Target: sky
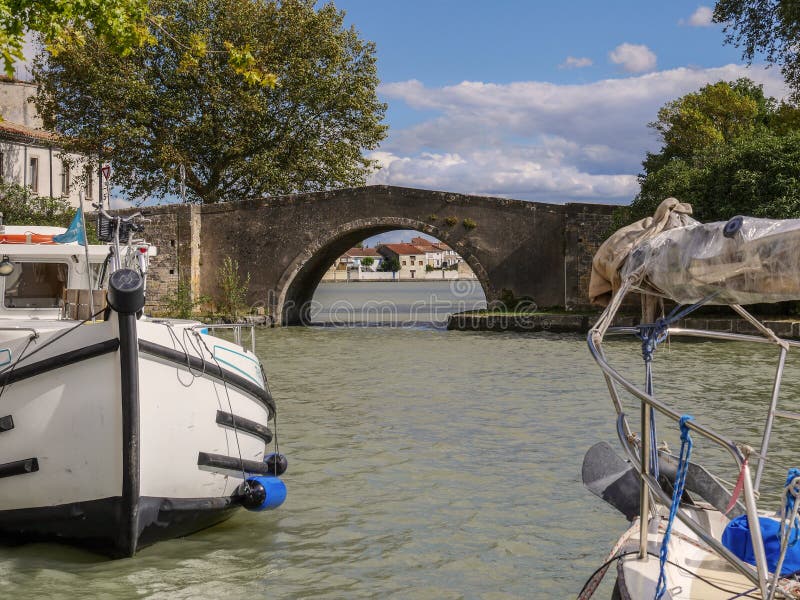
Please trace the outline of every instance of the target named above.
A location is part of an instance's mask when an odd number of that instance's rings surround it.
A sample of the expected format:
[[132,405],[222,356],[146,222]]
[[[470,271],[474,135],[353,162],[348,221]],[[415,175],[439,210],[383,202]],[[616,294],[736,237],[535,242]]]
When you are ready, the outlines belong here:
[[659,106],[711,82],[747,76],[764,85],[767,94],[782,98],[787,92],[779,70],[759,64],[746,67],[737,48],[724,44],[723,28],[710,22],[713,4],[675,0],[668,2],[617,0],[598,1],[502,0],[333,0],[345,14],[345,23],[376,44],[380,99],[388,104],[385,122],[389,127],[388,137],[369,156],[382,165],[367,182],[558,203],[577,202],[628,204],[638,192],[637,175],[647,151],[658,151],[661,142],[647,124],[655,120]]
[[[471,0],[335,0],[336,6],[346,12],[345,23],[355,27],[362,38],[375,42],[380,85],[377,93],[387,105],[388,136],[377,150],[367,153],[382,166],[368,182],[549,202],[629,203],[638,192],[637,175],[647,151],[658,151],[661,141],[647,123],[654,121],[661,105],[709,83],[746,76],[764,85],[766,93],[780,98],[788,94],[779,70],[762,64],[744,65],[738,48],[724,44],[722,26],[711,23],[713,5],[679,0],[670,2],[496,0],[490,3]],[[407,239],[412,234],[390,234],[368,242]]]

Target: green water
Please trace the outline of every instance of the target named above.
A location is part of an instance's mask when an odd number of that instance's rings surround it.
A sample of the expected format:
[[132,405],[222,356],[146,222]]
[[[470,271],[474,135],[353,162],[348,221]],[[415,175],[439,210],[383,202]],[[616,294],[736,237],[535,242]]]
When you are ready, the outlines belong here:
[[[0,549],[0,597],[5,598],[445,598],[572,598],[627,526],[625,519],[581,487],[580,470],[584,452],[596,441],[607,440],[616,446],[613,415],[600,376],[579,336],[449,332],[433,327],[316,327],[261,330],[257,342],[278,403],[281,449],[289,458],[287,503],[275,512],[255,514],[242,511],[224,524],[190,537],[156,544],[129,560],[111,561],[65,547],[40,544]],[[776,354],[770,349],[706,343],[675,344],[658,352],[658,393],[726,433],[756,443]],[[613,343],[610,356],[632,374],[641,372],[636,344]],[[779,426],[776,458],[789,460],[793,426]],[[722,454],[708,452],[708,458],[731,480],[736,476]],[[785,407],[798,402],[791,388],[798,372],[790,364]],[[659,421],[660,433],[674,440],[674,427]],[[767,484],[781,479],[777,465],[768,473]],[[695,455],[702,459],[708,448],[699,442]],[[609,598],[610,586],[605,585],[597,597]]]

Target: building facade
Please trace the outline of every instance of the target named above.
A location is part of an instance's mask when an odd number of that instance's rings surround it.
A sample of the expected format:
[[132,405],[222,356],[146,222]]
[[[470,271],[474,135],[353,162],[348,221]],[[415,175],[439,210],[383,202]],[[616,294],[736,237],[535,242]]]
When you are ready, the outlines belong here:
[[36,92],[36,86],[29,83],[0,78],[0,113],[3,119],[0,123],[0,176],[4,181],[11,182],[27,187],[34,193],[41,196],[60,197],[69,201],[72,206],[78,207],[81,189],[89,203],[100,198],[100,182],[99,167],[96,162],[82,155],[64,153],[59,146],[56,135],[43,129],[43,124],[31,101]]

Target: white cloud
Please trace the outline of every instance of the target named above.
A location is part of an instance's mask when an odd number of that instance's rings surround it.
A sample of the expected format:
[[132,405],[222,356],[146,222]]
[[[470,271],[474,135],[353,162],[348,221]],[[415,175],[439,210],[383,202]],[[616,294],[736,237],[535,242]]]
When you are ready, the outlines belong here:
[[683,19],[678,20],[680,25],[687,25],[693,27],[708,27],[713,25],[713,9],[707,6],[702,5],[697,8],[687,20]]
[[415,80],[385,84],[378,88],[382,96],[393,103],[398,102],[433,115],[407,128],[392,130],[378,152],[371,155],[384,166],[371,177],[371,182],[546,201],[590,201],[629,202],[637,191],[636,176],[647,151],[657,150],[660,144],[655,134],[647,126],[664,103],[712,82],[748,77],[764,85],[766,94],[783,98],[788,92],[778,72],[757,67],[731,65],[708,69],[682,68],[582,84],[563,85],[536,81],[505,83],[464,82],[451,86],[429,88]]
[[581,68],[588,67],[593,65],[592,59],[585,57],[578,57],[568,56],[563,63],[559,64],[559,68],[566,69]]
[[625,72],[634,73],[640,73],[654,70],[656,66],[656,55],[645,45],[641,45],[622,43],[609,53],[609,59],[615,64],[620,65]]

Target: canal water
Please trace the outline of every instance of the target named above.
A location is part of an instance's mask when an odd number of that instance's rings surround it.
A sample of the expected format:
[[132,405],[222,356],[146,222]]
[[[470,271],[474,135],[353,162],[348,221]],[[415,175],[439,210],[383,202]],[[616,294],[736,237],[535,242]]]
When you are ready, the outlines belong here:
[[[275,512],[255,514],[242,511],[226,523],[187,538],[160,543],[127,560],[109,561],[75,549],[45,544],[0,549],[0,598],[162,598],[166,599],[341,598],[572,598],[627,526],[625,519],[583,488],[580,477],[582,455],[594,443],[605,439],[616,446],[612,408],[581,336],[455,332],[420,322],[402,327],[351,326],[265,329],[258,332],[257,345],[279,407],[280,449],[289,459],[287,503]],[[771,349],[675,342],[659,351],[656,364],[658,392],[721,431],[756,444],[776,354]],[[639,378],[641,368],[635,343],[614,342],[609,349],[613,361]],[[727,466],[727,478],[736,479],[729,464],[699,441],[694,456]],[[328,306],[344,292],[323,286],[317,296]],[[777,447],[792,448],[791,425],[778,430]],[[676,441],[675,427],[659,421],[659,435]],[[356,306],[367,285],[352,287],[350,302]],[[596,597],[609,598],[613,570]],[[776,485],[782,476],[776,465],[765,480]],[[798,381],[792,364],[788,382]],[[798,399],[789,391],[788,403]]]

